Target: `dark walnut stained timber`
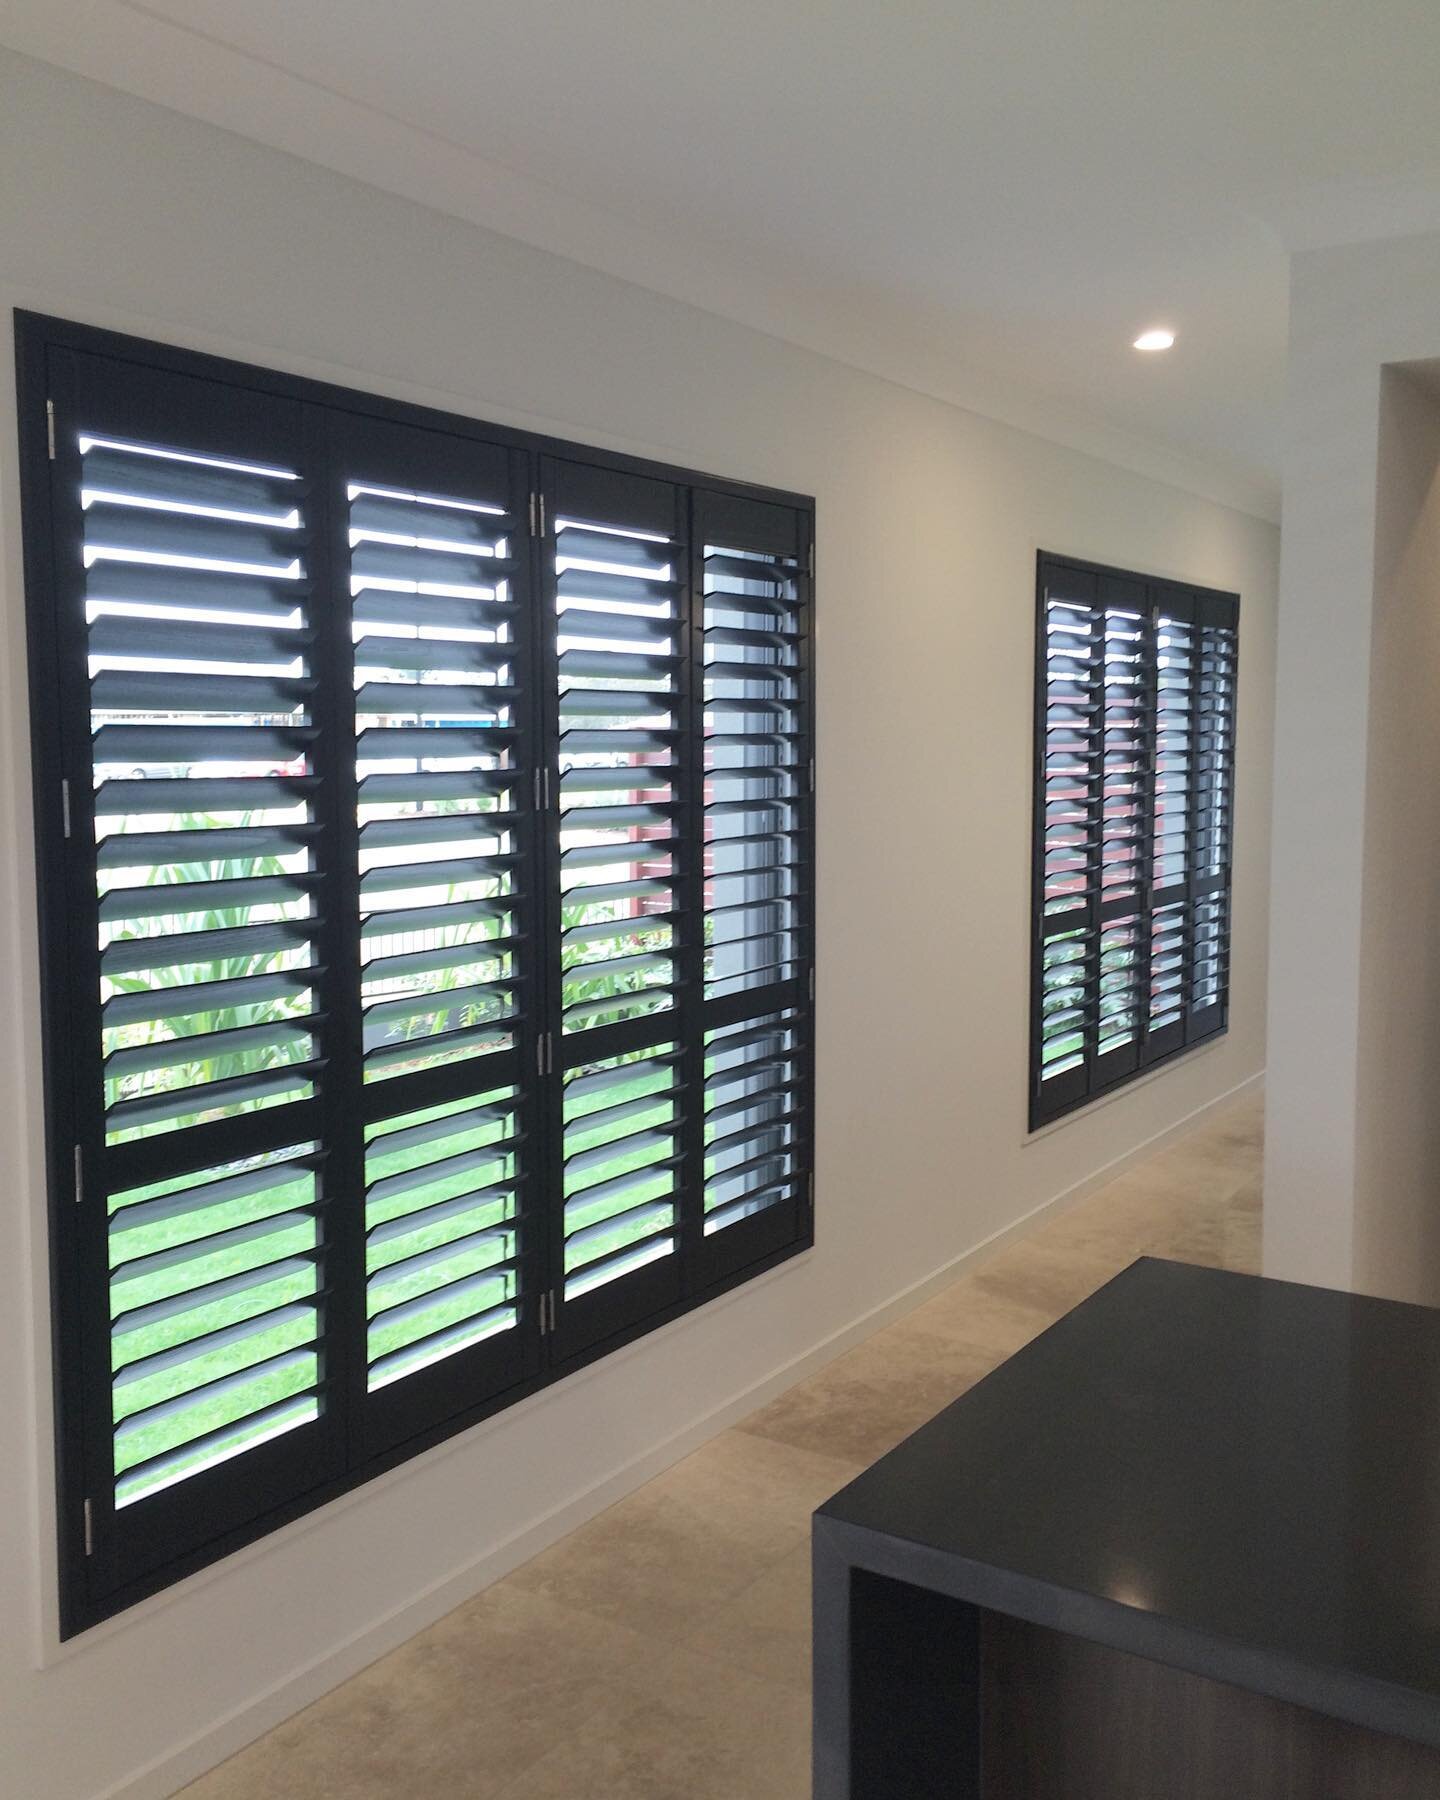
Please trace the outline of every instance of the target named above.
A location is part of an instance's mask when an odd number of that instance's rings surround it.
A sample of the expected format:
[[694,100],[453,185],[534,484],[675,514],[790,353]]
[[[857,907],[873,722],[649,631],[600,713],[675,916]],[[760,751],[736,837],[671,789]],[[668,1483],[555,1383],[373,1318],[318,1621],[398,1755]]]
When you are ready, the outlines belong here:
[[1440,1790],[1440,1312],[1152,1259],[1143,1258],[830,1500],[815,1516],[815,1800],[1203,1800],[1237,1793],[1251,1800],[1419,1800]]
[[983,1800],[1282,1800],[1432,1800],[1440,1790],[1440,1751],[1065,1634],[987,1612],[981,1616]]

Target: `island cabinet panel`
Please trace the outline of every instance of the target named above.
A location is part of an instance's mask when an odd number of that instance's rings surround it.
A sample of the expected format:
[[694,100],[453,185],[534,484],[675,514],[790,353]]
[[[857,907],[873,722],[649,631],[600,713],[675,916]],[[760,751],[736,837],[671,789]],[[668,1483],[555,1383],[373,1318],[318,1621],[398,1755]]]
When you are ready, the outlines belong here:
[[1440,1555],[1440,1311],[1145,1257],[1123,1272],[858,1477],[815,1514],[814,1527],[814,1800],[1440,1800]]
[[986,1800],[1214,1800],[1221,1795],[1267,1800],[1431,1800],[1440,1793],[1440,1750],[1391,1737],[1278,1700],[998,1614],[984,1614],[980,1623],[981,1710],[979,1782],[950,1789]]

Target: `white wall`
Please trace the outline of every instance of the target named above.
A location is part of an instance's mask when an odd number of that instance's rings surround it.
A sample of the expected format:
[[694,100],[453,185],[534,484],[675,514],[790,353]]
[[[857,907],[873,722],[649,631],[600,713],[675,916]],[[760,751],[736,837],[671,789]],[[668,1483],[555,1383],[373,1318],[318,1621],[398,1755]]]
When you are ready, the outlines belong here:
[[1374,619],[1371,653],[1359,1011],[1360,1077],[1356,1115],[1357,1181],[1354,1238],[1355,1287],[1432,1304],[1440,1302],[1440,399],[1408,372],[1388,370],[1382,380],[1378,465]]
[[[469,1590],[638,1473],[649,1472],[766,1385],[1036,1208],[1256,1074],[1262,1066],[1275,529],[981,418],[42,66],[0,56],[0,299],[816,495],[819,509],[819,993],[818,1244],[813,1253],[64,1648],[54,1645],[37,1010],[13,396],[0,396],[0,657],[0,1100],[14,1154],[0,1225],[0,1369],[0,1787],[27,1800],[88,1800],[155,1766],[124,1791],[158,1795]],[[1039,545],[1244,593],[1232,1030],[1226,1039],[1090,1113],[1025,1142],[1027,930],[1034,554]]]
[[1268,1274],[1433,1303],[1440,1302],[1440,1055],[1435,1006],[1440,987],[1435,927],[1440,920],[1440,542],[1435,481],[1439,429],[1433,395],[1393,368],[1440,356],[1440,236],[1313,252],[1296,259],[1293,278],[1277,707],[1267,1114],[1265,1265]]

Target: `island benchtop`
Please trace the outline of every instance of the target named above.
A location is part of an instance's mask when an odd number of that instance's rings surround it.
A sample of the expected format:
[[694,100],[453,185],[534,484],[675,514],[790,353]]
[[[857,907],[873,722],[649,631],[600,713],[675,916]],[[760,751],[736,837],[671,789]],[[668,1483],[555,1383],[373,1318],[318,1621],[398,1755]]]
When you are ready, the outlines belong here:
[[848,1564],[1388,1732],[1440,1746],[1440,1311],[1149,1258],[1132,1265],[830,1500],[815,1516],[816,1573]]

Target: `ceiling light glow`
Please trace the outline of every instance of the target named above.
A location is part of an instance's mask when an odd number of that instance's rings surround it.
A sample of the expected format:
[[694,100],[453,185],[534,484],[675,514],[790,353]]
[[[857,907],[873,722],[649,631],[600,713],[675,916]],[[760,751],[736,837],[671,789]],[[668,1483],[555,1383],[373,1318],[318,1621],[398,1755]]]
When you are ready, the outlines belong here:
[[1162,327],[1145,331],[1134,341],[1134,349],[1145,352],[1154,352],[1167,350],[1173,346],[1176,340],[1173,332]]

